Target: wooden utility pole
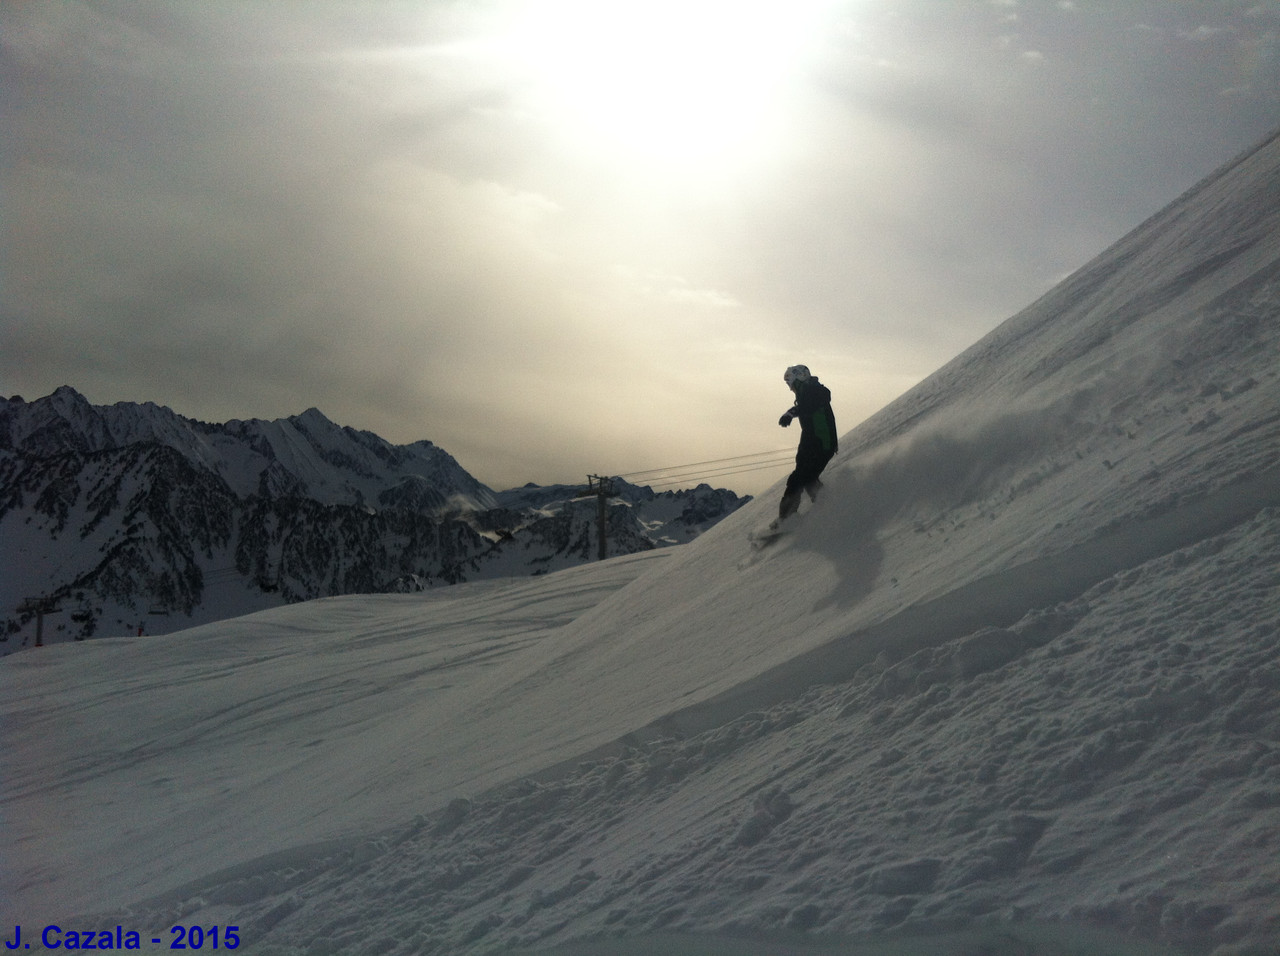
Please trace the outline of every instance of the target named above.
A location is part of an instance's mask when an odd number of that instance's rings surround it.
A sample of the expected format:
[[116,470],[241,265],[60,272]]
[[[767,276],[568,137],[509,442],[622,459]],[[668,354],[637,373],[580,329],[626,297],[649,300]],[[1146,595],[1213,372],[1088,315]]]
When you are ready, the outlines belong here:
[[614,494],[613,479],[589,474],[587,496],[594,494],[597,498],[598,554],[600,561],[607,558],[607,499]]
[[36,640],[34,646],[39,647],[43,646],[43,619],[45,614],[60,613],[56,606],[57,598],[27,598],[17,609],[18,614],[34,613],[36,617]]

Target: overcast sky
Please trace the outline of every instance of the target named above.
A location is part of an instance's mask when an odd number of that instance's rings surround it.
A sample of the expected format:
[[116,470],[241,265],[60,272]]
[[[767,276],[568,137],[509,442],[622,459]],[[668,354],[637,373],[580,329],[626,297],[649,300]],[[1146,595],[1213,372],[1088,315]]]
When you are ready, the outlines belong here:
[[[1280,2],[1165,0],[128,0],[5,0],[0,16],[0,394],[35,399],[69,383],[96,404],[150,400],[202,421],[290,416],[315,405],[332,419],[401,442],[430,438],[491,487],[567,481],[793,447],[798,434],[776,426],[791,397],[780,379],[786,365],[805,362],[832,388],[841,431],[850,429],[1280,124]],[[786,474],[784,469],[721,478],[717,483],[754,493]]]

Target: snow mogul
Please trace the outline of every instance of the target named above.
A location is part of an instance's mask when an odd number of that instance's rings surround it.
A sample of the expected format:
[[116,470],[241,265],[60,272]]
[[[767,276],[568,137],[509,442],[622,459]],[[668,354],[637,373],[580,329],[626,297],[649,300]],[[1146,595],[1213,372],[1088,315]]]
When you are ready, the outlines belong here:
[[794,365],[785,370],[783,380],[795,395],[794,405],[779,418],[779,426],[788,427],[795,418],[800,420],[801,432],[794,471],[787,478],[785,491],[779,506],[779,517],[771,527],[777,528],[781,522],[797,512],[803,491],[814,501],[823,485],[818,478],[836,452],[838,444],[835,419],[831,406],[831,392],[803,365]]

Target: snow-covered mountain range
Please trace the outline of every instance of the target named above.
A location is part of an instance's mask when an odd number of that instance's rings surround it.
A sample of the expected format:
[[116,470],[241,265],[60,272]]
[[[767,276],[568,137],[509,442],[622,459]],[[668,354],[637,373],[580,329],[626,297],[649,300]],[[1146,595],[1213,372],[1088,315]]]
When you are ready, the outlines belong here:
[[[136,632],[160,633],[292,601],[349,593],[399,592],[498,576],[544,573],[598,557],[596,501],[577,501],[578,487],[524,488],[497,494],[472,477],[446,452],[426,440],[398,447],[367,431],[339,427],[314,408],[288,419],[204,424],[150,403],[95,406],[65,385],[44,399],[0,401],[0,591],[0,654],[35,638],[31,598],[45,598],[61,612],[48,618],[44,641]],[[618,481],[608,512],[608,554],[619,555],[688,541],[748,500],[710,486],[660,494]]]
[[772,518],[772,500],[750,503],[685,547],[648,551],[523,580],[472,582],[415,594],[345,596],[301,603],[165,636],[69,643],[0,659],[1,898],[29,941],[51,926],[173,940],[172,927],[235,928],[245,952],[285,954],[688,953],[878,956],[1276,956],[1280,951],[1280,135],[1220,170],[842,440],[822,497],[772,546],[754,549],[750,533]]

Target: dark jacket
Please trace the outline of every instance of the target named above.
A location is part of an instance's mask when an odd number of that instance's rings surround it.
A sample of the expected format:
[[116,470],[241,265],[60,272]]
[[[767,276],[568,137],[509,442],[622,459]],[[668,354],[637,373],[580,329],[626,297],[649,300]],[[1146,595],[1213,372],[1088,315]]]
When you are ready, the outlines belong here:
[[831,406],[831,393],[815,376],[806,381],[796,392],[796,401],[792,411],[793,416],[799,420],[802,431],[799,452],[819,452],[828,458],[838,450],[836,424]]

